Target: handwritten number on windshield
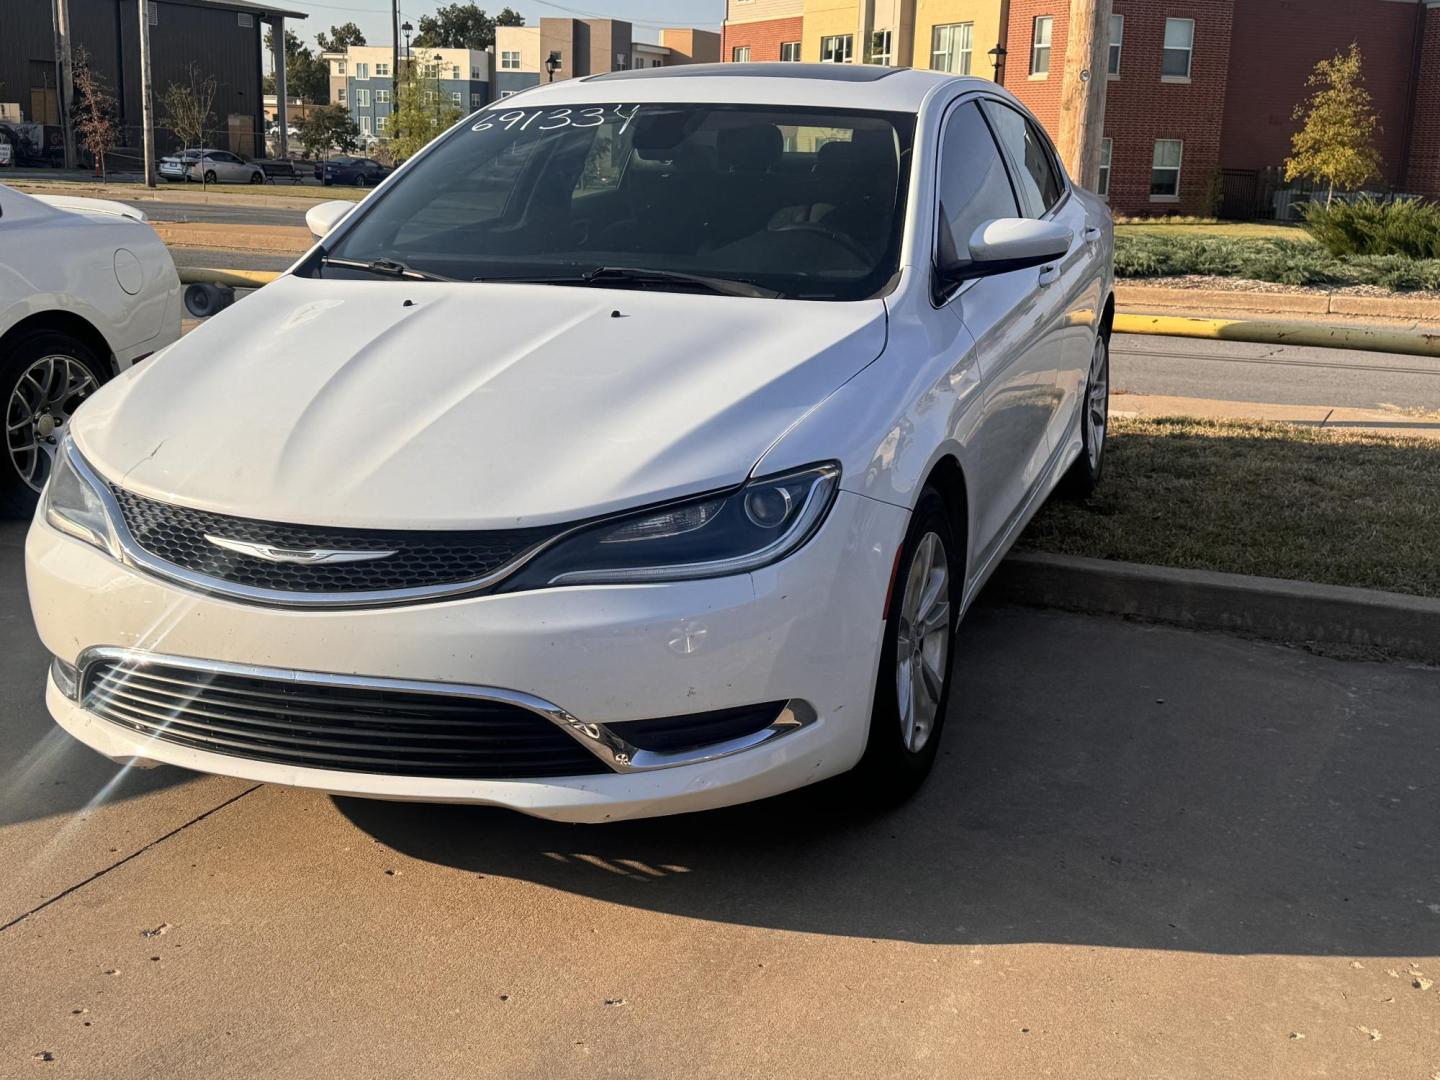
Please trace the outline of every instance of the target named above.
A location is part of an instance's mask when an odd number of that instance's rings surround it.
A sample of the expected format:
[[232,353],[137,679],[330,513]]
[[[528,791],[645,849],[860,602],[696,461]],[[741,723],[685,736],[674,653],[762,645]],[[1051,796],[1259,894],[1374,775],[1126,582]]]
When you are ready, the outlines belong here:
[[628,111],[621,105],[611,107],[557,108],[546,110],[510,110],[502,113],[488,112],[471,127],[473,132],[482,132],[501,126],[507,131],[518,129],[522,131],[535,124],[537,131],[552,131],[567,127],[586,128],[599,127],[610,119],[624,120],[617,133],[623,135],[639,110],[639,105],[631,105]]

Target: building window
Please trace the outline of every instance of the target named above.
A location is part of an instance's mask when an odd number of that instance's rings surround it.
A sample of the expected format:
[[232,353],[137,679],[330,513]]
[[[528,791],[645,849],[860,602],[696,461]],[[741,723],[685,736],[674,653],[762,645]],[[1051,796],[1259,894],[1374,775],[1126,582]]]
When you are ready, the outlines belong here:
[[732,62],[739,63],[746,63],[750,61],[751,55],[751,46],[737,46],[732,49]]
[[872,32],[871,38],[869,63],[888,66],[892,63],[892,47],[893,35],[891,30],[881,30]]
[[502,100],[514,95],[517,92],[513,90],[505,90],[501,91],[499,96]]
[[784,62],[799,62],[801,57],[801,44],[799,41],[781,42],[780,49],[780,60]]
[[451,78],[458,81],[461,77],[461,69],[459,65],[451,65]]
[[337,103],[345,103],[347,99],[346,96],[346,90],[343,86],[336,89],[336,97]]
[[1109,33],[1109,42],[1107,72],[1108,76],[1119,76],[1120,70],[1124,31],[1124,15],[1115,14],[1110,16]]
[[463,99],[461,91],[453,91],[450,96],[452,106],[458,107],[462,106]]
[[1103,138],[1101,144],[1099,171],[1096,190],[1101,197],[1108,198],[1109,192],[1112,156],[1113,150],[1113,141],[1109,138]]
[[381,89],[374,92],[374,99],[376,104],[388,104],[390,101],[390,91]]
[[820,58],[822,62],[848,63],[853,61],[853,35],[834,35],[821,38]]
[[521,66],[521,53],[517,50],[506,50],[501,52],[500,57],[500,67],[504,70],[518,70]]
[[388,130],[388,121],[389,117],[383,115],[376,118],[375,123],[375,129],[378,134],[385,134]]
[[470,105],[472,109],[481,107],[483,103],[482,94],[473,91],[470,95]]
[[1030,72],[1031,76],[1048,76],[1050,64],[1053,16],[1039,16],[1034,19],[1032,37],[1032,52]]
[[372,121],[371,116],[360,116],[360,129],[362,133],[367,135],[371,133],[372,127]]
[[369,78],[369,63],[361,62],[355,65],[354,78],[358,80],[364,80]]
[[471,67],[471,77],[472,81],[477,81],[481,80],[482,76],[479,68],[475,67]]
[[355,105],[358,107],[369,107],[371,102],[370,99],[370,90],[361,88],[356,90],[355,95]]
[[337,62],[336,67],[336,74],[342,76],[346,74],[346,61],[342,59]]
[[932,33],[932,49],[931,66],[933,70],[955,74],[970,74],[973,36],[973,23],[964,23],[934,26]]
[[1167,79],[1186,80],[1190,79],[1195,25],[1194,19],[1182,18],[1167,18],[1165,26],[1164,46],[1162,64],[1162,78]]
[[376,63],[374,73],[376,77],[389,77],[390,73],[390,67],[388,63]]
[[1168,200],[1177,199],[1179,194],[1179,183],[1183,153],[1183,140],[1162,139],[1155,142],[1154,148],[1151,183],[1151,199],[1156,200]]

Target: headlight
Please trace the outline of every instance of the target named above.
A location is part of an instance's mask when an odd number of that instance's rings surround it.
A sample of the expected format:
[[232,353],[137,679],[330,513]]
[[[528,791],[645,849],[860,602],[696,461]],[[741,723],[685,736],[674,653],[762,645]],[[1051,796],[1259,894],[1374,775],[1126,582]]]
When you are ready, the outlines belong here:
[[734,492],[676,503],[598,523],[568,537],[539,555],[502,587],[506,592],[557,585],[655,582],[713,577],[746,572],[780,560],[809,540],[832,505],[841,475],[837,464],[828,463],[793,472],[752,481]]
[[42,495],[42,512],[47,523],[57,529],[118,557],[118,545],[104,499],[98,487],[99,482],[85,465],[68,436],[62,440],[55,457],[52,473]]

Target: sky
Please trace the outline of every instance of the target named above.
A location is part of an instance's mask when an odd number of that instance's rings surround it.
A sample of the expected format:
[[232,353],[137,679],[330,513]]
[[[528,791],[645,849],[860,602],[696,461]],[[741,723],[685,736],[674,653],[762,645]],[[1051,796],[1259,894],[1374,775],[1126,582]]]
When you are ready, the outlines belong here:
[[[508,5],[524,16],[529,26],[546,16],[610,17],[633,22],[636,40],[656,42],[660,26],[692,26],[718,30],[725,13],[725,0],[552,0],[509,0]],[[316,33],[349,21],[356,22],[371,45],[390,45],[390,0],[285,0],[282,7],[309,13],[309,19],[288,24],[313,48]],[[417,24],[421,16],[432,12],[445,0],[400,0],[401,20]],[[492,15],[507,6],[506,0],[474,0],[478,5]]]

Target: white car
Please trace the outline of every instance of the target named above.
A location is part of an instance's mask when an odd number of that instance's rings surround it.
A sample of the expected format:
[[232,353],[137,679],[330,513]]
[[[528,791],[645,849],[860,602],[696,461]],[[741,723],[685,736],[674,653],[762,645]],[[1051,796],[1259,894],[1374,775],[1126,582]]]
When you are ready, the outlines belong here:
[[259,166],[228,151],[213,149],[191,149],[161,158],[157,163],[157,173],[168,181],[203,181],[207,183],[223,182],[261,184],[265,183],[265,173]]
[[50,473],[53,458],[75,408],[105,381],[179,338],[182,294],[171,256],[141,212],[119,203],[82,198],[33,197],[0,185],[0,399],[5,415],[4,456],[0,463],[0,512],[29,514]]
[[1107,341],[1113,308],[1112,227],[1103,202],[1070,184],[1041,128],[1006,91],[982,80],[876,66],[726,65],[607,74],[545,86],[466,118],[359,204],[321,204],[308,215],[322,242],[285,275],[98,394],[80,413],[27,542],[28,583],[40,636],[54,655],[46,701],[62,727],[105,755],[359,796],[494,804],[557,820],[598,821],[702,809],[767,796],[851,771],[864,794],[888,799],[913,789],[934,762],[946,713],[957,622],[1000,558],[1057,484],[1085,493],[1099,480],[1107,419]]

